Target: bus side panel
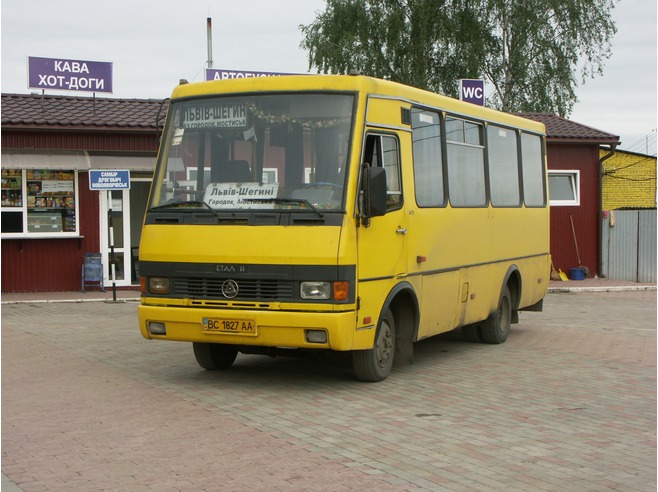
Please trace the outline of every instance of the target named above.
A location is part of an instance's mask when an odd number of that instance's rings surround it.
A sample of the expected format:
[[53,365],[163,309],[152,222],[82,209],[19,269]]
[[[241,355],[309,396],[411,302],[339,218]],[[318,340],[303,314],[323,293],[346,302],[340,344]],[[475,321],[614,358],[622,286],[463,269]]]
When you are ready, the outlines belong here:
[[466,325],[482,321],[497,309],[504,278],[510,267],[514,264],[520,272],[522,287],[519,308],[534,304],[544,297],[550,272],[549,273],[550,256],[523,259],[515,262],[504,262],[468,268],[440,274],[423,276],[422,286],[421,315],[418,340],[454,329]]
[[519,308],[534,304],[544,297],[550,276],[548,247],[547,209],[507,208],[413,208],[409,216],[409,274],[423,274],[422,290],[418,290],[421,301],[421,319],[418,339],[484,320],[497,309],[502,287],[509,269],[514,265],[520,272],[521,294]]
[[546,254],[545,256],[529,259],[523,262],[521,268],[523,286],[518,306],[519,309],[533,305],[543,299],[547,291],[550,279],[551,265],[550,255]]
[[420,313],[421,319],[418,334],[418,340],[440,333],[452,330],[458,324],[461,307],[459,292],[459,284],[460,276],[458,271],[454,271],[431,275],[423,275],[422,280],[422,294]]
[[460,270],[460,283],[461,289],[460,293],[462,309],[459,326],[475,323],[486,319],[498,306],[502,283],[508,264],[504,263],[490,264]]

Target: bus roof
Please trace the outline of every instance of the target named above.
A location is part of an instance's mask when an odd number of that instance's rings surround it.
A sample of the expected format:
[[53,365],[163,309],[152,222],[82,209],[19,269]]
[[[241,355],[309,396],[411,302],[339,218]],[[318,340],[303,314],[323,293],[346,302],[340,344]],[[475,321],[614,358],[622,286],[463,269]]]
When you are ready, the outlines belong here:
[[360,92],[368,95],[395,98],[419,105],[444,110],[450,113],[503,124],[545,134],[545,128],[543,123],[461,101],[453,98],[395,82],[359,75],[286,75],[276,76],[230,79],[181,84],[174,89],[171,100],[183,98],[223,94],[239,94],[265,92],[300,92],[313,91]]

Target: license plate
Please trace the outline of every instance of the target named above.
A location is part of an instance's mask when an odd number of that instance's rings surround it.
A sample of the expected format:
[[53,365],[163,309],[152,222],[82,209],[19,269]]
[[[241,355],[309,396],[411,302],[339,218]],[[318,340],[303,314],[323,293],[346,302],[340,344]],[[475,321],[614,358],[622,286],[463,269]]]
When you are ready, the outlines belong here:
[[256,324],[255,320],[232,319],[203,318],[203,331],[210,333],[234,334],[243,335],[256,335]]

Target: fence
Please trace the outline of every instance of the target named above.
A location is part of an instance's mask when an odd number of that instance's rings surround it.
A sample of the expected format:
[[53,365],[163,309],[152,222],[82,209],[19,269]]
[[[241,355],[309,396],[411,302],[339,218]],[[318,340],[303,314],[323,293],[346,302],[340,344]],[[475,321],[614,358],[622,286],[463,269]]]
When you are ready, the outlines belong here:
[[646,210],[619,210],[611,211],[602,219],[602,242],[601,275],[611,279],[647,283],[655,283],[657,266],[657,244],[656,240],[657,232],[657,217],[656,210]]

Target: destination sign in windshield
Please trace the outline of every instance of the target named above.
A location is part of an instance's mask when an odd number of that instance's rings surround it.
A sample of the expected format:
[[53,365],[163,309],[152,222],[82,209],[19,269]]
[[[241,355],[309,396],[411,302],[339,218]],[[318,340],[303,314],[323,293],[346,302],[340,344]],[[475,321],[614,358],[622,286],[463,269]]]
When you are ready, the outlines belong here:
[[247,126],[247,112],[245,104],[219,104],[206,104],[198,106],[188,106],[183,111],[183,128],[188,129],[221,128],[243,128]]
[[204,200],[210,207],[217,209],[238,208],[246,209],[253,208],[274,208],[273,202],[265,200],[276,198],[278,190],[278,183],[265,184],[255,183],[210,183],[205,191]]

